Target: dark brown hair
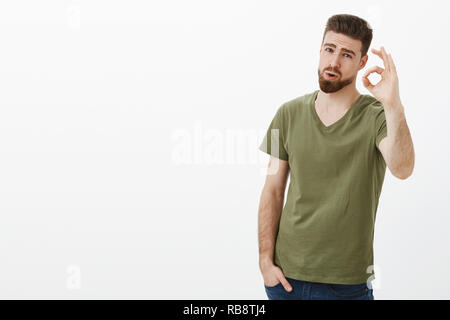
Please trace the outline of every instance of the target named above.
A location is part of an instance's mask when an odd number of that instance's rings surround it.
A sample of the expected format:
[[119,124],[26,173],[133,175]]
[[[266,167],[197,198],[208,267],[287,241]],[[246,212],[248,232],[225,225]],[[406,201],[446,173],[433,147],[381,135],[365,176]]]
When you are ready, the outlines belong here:
[[324,39],[327,32],[330,31],[343,34],[353,39],[362,41],[361,53],[361,57],[364,57],[367,53],[371,43],[373,36],[372,29],[368,22],[365,20],[356,16],[348,14],[339,14],[330,17],[327,22],[325,30],[323,35],[322,44]]

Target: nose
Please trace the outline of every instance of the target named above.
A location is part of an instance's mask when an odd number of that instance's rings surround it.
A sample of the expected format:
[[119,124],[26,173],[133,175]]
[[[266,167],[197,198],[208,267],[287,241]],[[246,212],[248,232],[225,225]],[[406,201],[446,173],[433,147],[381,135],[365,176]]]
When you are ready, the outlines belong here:
[[333,69],[340,69],[340,55],[338,54],[333,54],[330,62],[332,70]]

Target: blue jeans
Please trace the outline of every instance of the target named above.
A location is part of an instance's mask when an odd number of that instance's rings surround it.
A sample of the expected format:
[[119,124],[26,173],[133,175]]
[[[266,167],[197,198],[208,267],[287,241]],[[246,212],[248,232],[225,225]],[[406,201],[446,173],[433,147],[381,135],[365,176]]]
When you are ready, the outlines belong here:
[[336,284],[312,282],[287,278],[286,278],[292,287],[294,289],[290,292],[285,290],[281,283],[270,287],[264,284],[265,290],[269,300],[374,300],[373,289],[368,287],[366,282],[359,284]]

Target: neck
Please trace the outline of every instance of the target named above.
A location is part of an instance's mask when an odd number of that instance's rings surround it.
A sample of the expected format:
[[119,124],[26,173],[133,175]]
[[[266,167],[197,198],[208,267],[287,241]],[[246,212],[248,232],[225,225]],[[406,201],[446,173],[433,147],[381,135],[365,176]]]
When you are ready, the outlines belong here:
[[360,95],[355,86],[349,85],[336,92],[332,93],[326,93],[320,90],[319,91],[316,100],[316,105],[327,112],[337,112],[344,111],[350,108]]

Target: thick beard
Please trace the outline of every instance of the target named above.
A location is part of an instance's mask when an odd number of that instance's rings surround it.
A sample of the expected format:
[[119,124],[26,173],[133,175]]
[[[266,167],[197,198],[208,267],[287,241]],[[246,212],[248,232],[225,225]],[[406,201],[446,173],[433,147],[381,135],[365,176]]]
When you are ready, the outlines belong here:
[[324,93],[332,93],[336,92],[340,90],[346,86],[352,83],[354,79],[340,80],[330,81],[324,78],[320,71],[320,69],[318,69],[319,82],[320,88]]

